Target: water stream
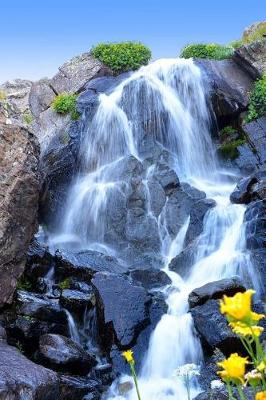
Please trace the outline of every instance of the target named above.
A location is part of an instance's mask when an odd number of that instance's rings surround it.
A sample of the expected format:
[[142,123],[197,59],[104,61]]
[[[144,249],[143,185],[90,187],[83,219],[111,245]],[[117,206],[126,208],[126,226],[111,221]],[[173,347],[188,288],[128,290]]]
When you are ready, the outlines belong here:
[[[89,125],[82,144],[83,160],[82,171],[70,193],[62,231],[65,236],[74,237],[87,247],[104,246],[104,236],[106,229],[106,218],[108,199],[116,191],[123,190],[125,182],[118,178],[117,167],[122,157],[130,154],[138,159],[142,160],[142,145],[145,135],[144,128],[139,121],[153,121],[155,139],[175,156],[174,167],[179,179],[205,192],[208,198],[214,199],[217,205],[205,214],[203,231],[198,240],[195,256],[195,263],[184,279],[168,269],[171,259],[182,251],[185,237],[189,223],[189,217],[174,239],[167,230],[165,222],[164,208],[159,216],[153,215],[150,207],[148,212],[157,224],[161,243],[161,255],[164,261],[163,269],[172,280],[172,285],[162,289],[168,305],[168,313],[163,316],[152,335],[139,376],[140,390],[143,400],[155,400],[186,399],[186,391],[181,379],[172,376],[175,368],[188,363],[200,364],[202,360],[202,352],[200,343],[194,331],[192,318],[188,310],[188,295],[195,288],[216,280],[237,275],[250,282],[254,287],[258,287],[252,265],[245,247],[244,206],[231,204],[229,197],[235,186],[231,172],[223,171],[219,168],[210,134],[210,120],[206,94],[200,69],[190,60],[158,60],[131,75],[108,95],[101,95],[98,111]],[[118,384],[116,380],[108,394],[109,399],[137,400],[134,389],[123,395],[119,395]],[[149,189],[146,181],[154,166],[146,171],[145,185],[149,205]],[[192,389],[194,397],[200,390],[196,383]],[[123,376],[120,381],[132,379]]]

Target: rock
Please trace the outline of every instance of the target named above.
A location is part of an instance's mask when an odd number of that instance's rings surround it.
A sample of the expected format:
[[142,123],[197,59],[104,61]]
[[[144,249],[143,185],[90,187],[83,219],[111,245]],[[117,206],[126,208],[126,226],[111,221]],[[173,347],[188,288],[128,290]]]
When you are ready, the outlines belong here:
[[209,390],[204,392],[203,392],[196,396],[194,400],[207,400],[211,399],[220,400],[228,400],[228,396],[225,392],[217,390]]
[[220,299],[223,295],[232,296],[238,292],[244,292],[246,289],[241,281],[238,277],[234,277],[236,278],[224,279],[213,282],[208,283],[202,287],[194,289],[189,295],[188,299],[190,308],[192,308],[203,304],[207,301],[211,299]]
[[151,268],[147,269],[137,269],[130,272],[130,277],[134,280],[132,281],[140,283],[144,288],[145,288],[149,290],[163,287],[164,286],[171,284],[171,280],[165,272],[160,270],[155,270],[154,268]]
[[238,157],[234,160],[233,161],[233,165],[234,165],[244,174],[250,174],[254,172],[258,169],[260,162],[257,156],[255,149],[251,149],[253,148],[247,143],[245,143],[237,147]]
[[201,234],[203,230],[203,226],[204,218],[206,214],[211,208],[215,207],[216,203],[214,200],[210,199],[203,199],[205,200],[200,200],[194,203],[190,213],[190,219],[188,228],[185,239],[185,242],[187,245],[192,242]]
[[262,117],[243,126],[243,130],[244,132],[250,147],[254,152],[256,156],[257,160],[257,168],[265,165],[266,161],[266,148],[265,144],[266,136],[266,117]]
[[112,364],[108,363],[108,364],[97,365],[94,370],[94,373],[97,379],[99,379],[102,383],[104,385],[111,385],[112,382],[115,378],[115,374],[114,376]]
[[95,302],[96,302],[94,294],[92,288],[90,293],[85,293],[81,291],[67,289],[63,290],[59,300],[61,305],[65,308],[71,312],[75,312],[81,315],[83,315],[84,312],[86,308],[89,309],[95,306]]
[[29,104],[29,94],[31,89],[32,83],[31,81],[19,79],[14,79],[16,80],[11,80],[4,83],[0,86],[0,90],[4,93],[5,97],[3,104],[6,114],[6,116],[10,122],[15,123],[19,123],[23,124],[25,122],[24,119],[26,115],[30,115]]
[[64,64],[59,68],[59,72],[51,79],[51,86],[57,94],[62,92],[77,93],[81,92],[85,88],[85,84],[93,78],[99,77],[105,75],[112,75],[111,70],[102,64],[102,62],[96,59],[89,53],[85,53],[73,58]]
[[197,248],[197,242],[195,241],[186,246],[184,250],[180,252],[177,256],[172,259],[169,265],[170,270],[175,272],[183,278],[185,278],[188,274],[192,266],[194,265]]
[[39,344],[39,352],[38,356],[42,363],[56,370],[66,372],[71,372],[78,375],[86,375],[90,371],[92,367],[96,365],[96,361],[94,357],[87,353],[80,345],[69,338],[65,337],[61,335],[51,334],[45,334],[40,337]]
[[19,277],[23,272],[26,258],[25,254],[37,227],[37,220],[39,193],[39,179],[38,168],[39,148],[35,137],[26,129],[22,127],[13,125],[0,125],[0,169],[1,173],[0,188],[0,272],[1,276],[0,285],[0,307],[6,303],[10,303]]
[[262,249],[266,247],[266,200],[259,200],[249,204],[245,212],[244,221],[246,224],[246,240],[247,248],[250,250]]
[[98,272],[104,272],[104,271],[117,273],[118,274],[126,272],[126,268],[120,265],[114,257],[105,255],[99,252],[95,251],[88,250],[75,253],[68,251],[57,251],[55,258],[57,272],[60,276],[65,277],[73,276],[81,278],[90,281],[93,275]]
[[255,173],[248,177],[240,180],[230,197],[231,202],[239,204],[246,204],[252,201],[261,200],[266,200],[266,170],[261,170]]
[[194,324],[196,329],[199,333],[203,346],[207,344],[207,347],[214,349],[216,347],[220,349],[224,354],[228,355],[233,352],[236,352],[240,347],[239,340],[229,327],[225,316],[220,313],[219,301],[212,299],[204,303],[203,305],[197,306],[191,309],[191,313],[194,320]]
[[248,72],[253,79],[257,79],[262,77],[262,76],[266,71],[266,39],[261,40],[253,42],[240,47],[235,50],[233,57],[234,61],[240,66],[240,68]]
[[119,346],[126,347],[130,346],[133,341],[138,335],[148,324],[148,311],[147,307],[149,300],[145,290],[141,287],[133,285],[126,277],[117,274],[103,273],[97,273],[93,278],[92,283],[96,290],[99,324],[99,334],[105,346],[109,347],[116,342]]
[[56,94],[52,88],[49,79],[42,79],[38,81],[33,83],[29,94],[29,106],[32,113],[35,118],[38,118],[43,111],[47,110],[50,106]]
[[17,309],[17,314],[27,316],[33,318],[44,321],[56,322],[59,324],[67,325],[67,318],[65,313],[63,309],[59,305],[57,300],[50,299],[46,296],[28,292],[19,290],[17,293],[17,299],[16,303]]
[[101,387],[98,381],[91,379],[80,377],[65,375],[60,375],[60,395],[59,400],[81,400],[85,399],[92,400],[100,400],[100,395],[99,391],[98,391]]
[[265,296],[266,292],[266,288],[265,284],[266,280],[266,254],[265,247],[261,249],[253,250],[251,253],[251,262],[253,266],[254,270],[254,277],[257,282],[256,288],[259,295],[261,297]]
[[231,119],[238,115],[247,108],[249,97],[249,93],[251,89],[253,81],[249,74],[244,71],[233,61],[229,59],[219,61],[213,60],[197,60],[196,62],[203,72],[206,80],[206,84],[210,91],[210,95],[212,106],[220,128],[229,124]]
[[59,397],[59,383],[56,373],[41,366],[36,364],[29,360],[16,349],[8,345],[2,341],[0,341],[0,380],[1,384],[0,391],[0,399],[11,399],[18,400],[22,399],[43,400],[53,400]]

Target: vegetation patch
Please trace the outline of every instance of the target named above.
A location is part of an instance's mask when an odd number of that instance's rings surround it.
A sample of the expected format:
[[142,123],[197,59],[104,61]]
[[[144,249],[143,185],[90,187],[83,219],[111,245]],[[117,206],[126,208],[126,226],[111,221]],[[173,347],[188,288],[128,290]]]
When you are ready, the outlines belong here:
[[141,43],[137,42],[124,42],[120,43],[101,43],[94,47],[93,47],[91,52],[93,56],[102,62],[117,74],[131,70],[135,70],[148,63],[151,58],[151,53],[150,49]]
[[223,46],[218,44],[214,44],[210,43],[212,44],[190,44],[184,47],[181,52],[180,57],[185,58],[190,58],[211,59],[220,60],[229,58],[232,56],[233,52],[233,48],[230,46]]
[[70,287],[70,278],[67,278],[65,279],[58,284],[58,287],[62,290],[69,289]]
[[245,44],[251,43],[255,41],[261,40],[266,37],[266,22],[260,22],[256,27],[255,29],[252,29],[250,33],[246,34],[244,33],[242,41]]
[[62,115],[70,114],[72,120],[77,120],[80,116],[76,108],[76,105],[77,95],[72,93],[62,93],[58,95],[57,95],[53,101],[51,105],[53,110]]
[[232,134],[236,132],[236,128],[235,130],[232,126],[227,126],[222,129],[220,131],[221,136],[224,137],[230,136]]
[[4,90],[0,90],[0,101],[2,101],[6,99],[6,94]]
[[258,80],[255,84],[251,93],[249,102],[247,118],[246,117],[246,122],[249,122],[266,115],[266,74],[264,74],[262,79]]
[[32,289],[32,284],[26,276],[23,276],[18,280],[16,288],[18,290],[31,291]]
[[218,150],[222,157],[224,158],[233,160],[237,158],[239,154],[237,147],[246,143],[246,140],[244,139],[239,139],[228,143],[226,143],[221,145]]
[[23,117],[23,121],[26,125],[30,125],[33,121],[33,117],[31,113],[29,112],[28,112],[24,114]]

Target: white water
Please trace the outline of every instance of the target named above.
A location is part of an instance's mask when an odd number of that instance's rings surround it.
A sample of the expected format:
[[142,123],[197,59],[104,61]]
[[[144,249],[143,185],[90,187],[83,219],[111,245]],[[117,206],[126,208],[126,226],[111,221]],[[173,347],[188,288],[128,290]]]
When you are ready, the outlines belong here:
[[[101,95],[98,111],[89,127],[83,143],[84,174],[77,181],[69,198],[68,213],[64,222],[63,232],[88,245],[99,244],[104,245],[104,236],[106,229],[106,210],[108,197],[113,195],[115,191],[121,190],[125,182],[116,177],[120,158],[130,153],[141,160],[141,143],[145,135],[138,120],[153,121],[155,139],[175,155],[175,168],[179,178],[204,191],[208,197],[216,200],[216,206],[205,215],[203,232],[199,238],[193,267],[184,280],[178,275],[168,270],[169,262],[182,250],[189,219],[173,240],[167,229],[164,218],[164,209],[159,217],[152,216],[157,221],[161,242],[161,251],[165,261],[164,269],[173,282],[169,287],[163,289],[167,299],[168,313],[162,317],[151,337],[149,346],[139,376],[140,389],[142,400],[155,400],[186,399],[186,390],[181,380],[173,376],[174,370],[179,366],[189,363],[199,364],[202,360],[202,352],[199,340],[195,334],[191,316],[188,312],[188,296],[192,289],[209,282],[236,275],[250,279],[256,287],[249,257],[245,249],[245,229],[243,224],[244,206],[230,204],[229,197],[235,186],[224,171],[220,171],[215,158],[209,130],[209,114],[200,70],[189,60],[159,60],[135,73],[121,84],[109,95]],[[134,388],[123,396],[119,394],[119,381],[115,381],[107,398],[130,400],[137,400]],[[194,397],[200,389],[195,382],[192,389]],[[130,380],[130,377],[122,377],[122,381]]]

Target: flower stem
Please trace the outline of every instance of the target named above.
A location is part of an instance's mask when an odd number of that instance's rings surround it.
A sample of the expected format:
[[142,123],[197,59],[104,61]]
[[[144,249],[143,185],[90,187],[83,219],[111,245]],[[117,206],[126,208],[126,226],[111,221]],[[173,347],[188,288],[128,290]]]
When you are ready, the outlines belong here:
[[138,384],[137,380],[137,376],[135,371],[134,364],[133,362],[130,362],[130,366],[132,375],[134,382],[138,398],[138,400],[141,400]]
[[232,388],[229,382],[226,383],[228,393],[229,395],[229,400],[236,400],[233,395],[232,390]]
[[241,400],[246,400],[246,398],[244,394],[241,386],[237,385],[237,389]]

